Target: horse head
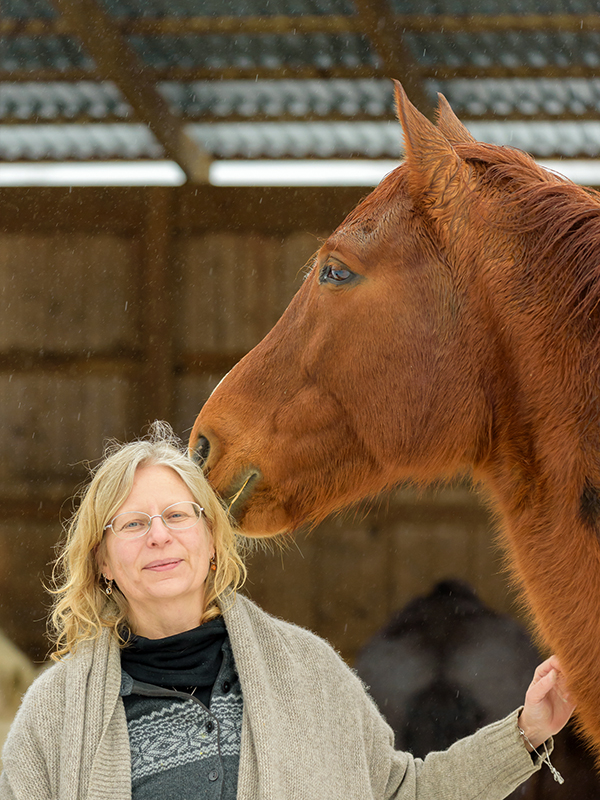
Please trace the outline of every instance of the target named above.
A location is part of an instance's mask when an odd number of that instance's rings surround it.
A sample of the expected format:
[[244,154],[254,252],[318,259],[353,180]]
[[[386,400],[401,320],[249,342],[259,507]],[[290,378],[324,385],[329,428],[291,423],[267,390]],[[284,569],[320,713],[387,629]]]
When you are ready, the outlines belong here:
[[[449,474],[484,456],[489,445],[489,411],[485,395],[486,358],[471,326],[464,326],[464,298],[448,254],[455,246],[459,219],[468,207],[469,176],[452,144],[469,142],[471,138],[443,100],[437,129],[415,110],[398,87],[398,107],[406,138],[407,158],[334,231],[317,253],[300,291],[268,336],[227,375],[204,406],[193,429],[189,446],[205,464],[211,481],[229,500],[245,532],[252,535],[270,535],[294,528],[306,520],[318,522],[330,512],[361,497],[372,495],[406,478],[427,479],[436,474]],[[464,242],[465,256],[475,246]]]

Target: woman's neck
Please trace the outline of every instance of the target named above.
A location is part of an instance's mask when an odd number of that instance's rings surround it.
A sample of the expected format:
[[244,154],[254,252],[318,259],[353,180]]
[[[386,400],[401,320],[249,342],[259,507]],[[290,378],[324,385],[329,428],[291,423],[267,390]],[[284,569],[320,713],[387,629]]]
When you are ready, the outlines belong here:
[[183,605],[161,601],[154,608],[145,607],[141,609],[131,609],[130,618],[130,626],[133,633],[148,639],[161,639],[191,630],[200,625],[204,610],[201,605],[187,603]]

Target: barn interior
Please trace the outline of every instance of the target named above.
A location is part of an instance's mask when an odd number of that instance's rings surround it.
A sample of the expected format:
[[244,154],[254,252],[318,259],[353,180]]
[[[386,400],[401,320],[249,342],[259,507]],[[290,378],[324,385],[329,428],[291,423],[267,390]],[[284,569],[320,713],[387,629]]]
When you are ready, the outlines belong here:
[[[600,13],[591,0],[241,0],[0,0],[0,530],[0,629],[36,664],[46,659],[47,584],[62,525],[73,511],[73,496],[109,438],[124,440],[140,435],[150,420],[166,418],[185,441],[200,407],[223,375],[268,332],[300,285],[313,252],[378,179],[362,178],[354,168],[367,162],[385,172],[402,158],[401,132],[394,115],[392,78],[399,79],[418,108],[433,119],[437,93],[442,92],[477,139],[520,148],[585,185],[600,184]],[[250,558],[247,592],[270,612],[308,627],[330,640],[348,662],[394,611],[444,577],[465,579],[492,608],[518,617],[521,613],[495,541],[493,515],[466,479],[421,492],[405,485],[374,504],[360,506],[286,542],[258,548]],[[317,176],[303,181],[284,175],[290,164],[315,167]],[[274,179],[247,178],[247,166],[277,167]],[[91,179],[76,170],[59,175],[54,168],[99,167]],[[142,178],[128,179],[119,167],[142,166]],[[318,175],[331,163],[339,169],[334,180]]]

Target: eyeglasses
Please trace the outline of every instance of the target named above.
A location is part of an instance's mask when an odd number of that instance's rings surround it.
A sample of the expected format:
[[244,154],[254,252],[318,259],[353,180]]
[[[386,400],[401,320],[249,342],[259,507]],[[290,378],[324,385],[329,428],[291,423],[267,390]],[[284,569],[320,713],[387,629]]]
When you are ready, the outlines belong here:
[[124,539],[135,539],[146,535],[150,529],[154,518],[161,518],[165,526],[173,530],[184,530],[193,527],[199,520],[204,509],[194,502],[177,502],[165,508],[161,514],[149,515],[143,512],[126,512],[116,515],[110,523],[105,526],[104,530],[111,528],[113,533],[118,537]]

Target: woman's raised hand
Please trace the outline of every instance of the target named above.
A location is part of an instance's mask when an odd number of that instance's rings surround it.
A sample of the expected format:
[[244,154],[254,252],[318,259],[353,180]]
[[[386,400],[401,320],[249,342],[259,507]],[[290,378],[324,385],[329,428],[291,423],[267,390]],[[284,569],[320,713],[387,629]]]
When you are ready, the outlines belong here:
[[551,736],[559,732],[568,721],[575,707],[567,686],[567,682],[559,661],[556,656],[552,656],[537,667],[532,681],[526,693],[524,708],[519,717],[519,725],[532,746],[537,748]]

